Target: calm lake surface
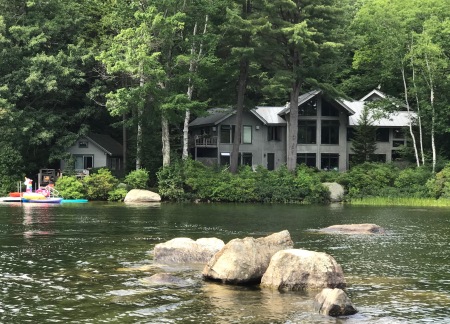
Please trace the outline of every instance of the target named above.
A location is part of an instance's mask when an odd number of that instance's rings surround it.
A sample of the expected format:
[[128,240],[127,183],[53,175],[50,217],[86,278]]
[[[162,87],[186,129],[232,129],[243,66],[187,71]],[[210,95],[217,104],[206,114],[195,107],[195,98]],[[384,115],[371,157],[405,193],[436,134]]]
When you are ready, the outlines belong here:
[[[154,206],[127,206],[115,203],[90,203],[69,205],[0,204],[0,323],[9,323],[283,323],[450,323],[450,208],[358,207],[338,205],[325,206],[204,204],[200,205],[163,204]],[[201,268],[193,266],[176,267],[154,264],[150,252],[156,244],[178,237],[218,237],[226,242],[233,238],[264,236],[285,229],[289,230],[296,247],[329,253],[342,265],[348,285],[348,293],[360,313],[346,318],[336,319],[315,314],[312,308],[312,295],[296,292],[285,293],[254,287],[235,287],[201,281]],[[354,236],[319,234],[313,230],[323,227],[342,223],[375,223],[386,228],[388,234],[379,236]],[[147,286],[143,279],[158,272],[170,272],[187,281],[183,287]]]

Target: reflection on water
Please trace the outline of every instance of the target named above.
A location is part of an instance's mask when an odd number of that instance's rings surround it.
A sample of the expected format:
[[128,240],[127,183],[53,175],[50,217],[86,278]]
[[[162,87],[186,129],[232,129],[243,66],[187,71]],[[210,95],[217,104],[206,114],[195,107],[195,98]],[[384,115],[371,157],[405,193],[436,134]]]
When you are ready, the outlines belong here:
[[[99,323],[104,322],[127,323],[390,323],[432,322],[442,323],[448,320],[450,299],[449,209],[348,207],[340,204],[328,206],[252,205],[187,205],[161,204],[149,206],[108,203],[90,203],[81,205],[0,204],[0,323],[54,322],[73,323]],[[201,277],[201,265],[178,266],[153,263],[151,251],[155,244],[177,237],[217,237],[226,241],[238,237],[266,235],[284,229],[289,229],[296,247],[326,252],[334,256],[342,266],[349,286],[348,293],[361,313],[337,320],[316,314],[312,308],[312,299],[315,293],[282,292],[254,287],[229,286],[203,281]],[[332,225],[345,223],[375,223],[386,228],[387,235],[353,236],[319,234],[313,230]],[[184,284],[149,284],[148,277],[158,273],[170,273]]]

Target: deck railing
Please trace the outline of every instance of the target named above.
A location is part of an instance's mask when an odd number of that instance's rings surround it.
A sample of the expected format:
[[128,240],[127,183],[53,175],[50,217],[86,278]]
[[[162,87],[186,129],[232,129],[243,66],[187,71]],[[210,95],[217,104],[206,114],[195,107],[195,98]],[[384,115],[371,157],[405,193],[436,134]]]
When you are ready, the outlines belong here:
[[195,138],[195,146],[198,147],[213,147],[217,146],[218,140],[217,136],[212,136],[196,135]]

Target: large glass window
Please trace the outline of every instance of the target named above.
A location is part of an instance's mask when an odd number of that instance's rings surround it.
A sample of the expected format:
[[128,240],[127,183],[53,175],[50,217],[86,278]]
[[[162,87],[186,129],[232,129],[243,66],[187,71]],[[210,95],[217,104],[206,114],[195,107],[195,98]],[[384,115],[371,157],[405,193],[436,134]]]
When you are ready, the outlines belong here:
[[394,128],[393,131],[393,138],[398,139],[402,139],[404,138],[404,134],[402,129],[400,128]]
[[376,141],[381,142],[389,142],[389,128],[377,128],[376,131]]
[[230,165],[230,160],[231,154],[228,152],[223,152],[221,153],[220,154],[220,165]]
[[337,120],[323,120],[322,122],[321,135],[322,135],[321,139],[321,143],[324,144],[339,144],[339,121]]
[[347,130],[347,141],[352,141],[354,139],[355,135],[355,129],[351,127],[348,127]]
[[93,160],[94,159],[93,155],[75,155],[75,169],[78,170],[86,169],[90,169],[94,167]]
[[304,164],[308,166],[309,167],[316,167],[316,154],[314,153],[297,153],[297,164]]
[[252,142],[252,126],[250,126],[244,125],[243,128],[242,143],[245,144],[251,144]]
[[338,171],[339,169],[339,154],[331,153],[322,153],[321,156],[321,169],[324,170],[333,170]]
[[225,144],[229,144],[234,142],[235,125],[221,125],[220,130],[220,142]]
[[280,141],[281,139],[281,127],[275,126],[269,126],[268,129],[268,141]]
[[301,144],[316,144],[316,121],[314,120],[308,121],[310,120],[303,120],[298,122],[298,143]]
[[339,110],[332,105],[328,102],[324,100],[322,100],[322,116],[339,116]]
[[252,166],[252,153],[242,153],[242,164],[245,165]]
[[299,106],[299,116],[317,116],[317,99],[313,98],[315,99],[312,99]]

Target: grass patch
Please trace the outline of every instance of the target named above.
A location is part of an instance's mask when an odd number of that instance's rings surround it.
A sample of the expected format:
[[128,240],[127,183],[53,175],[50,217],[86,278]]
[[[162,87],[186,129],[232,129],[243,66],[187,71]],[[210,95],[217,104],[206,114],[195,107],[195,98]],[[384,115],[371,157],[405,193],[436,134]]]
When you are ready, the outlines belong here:
[[412,206],[435,207],[450,207],[450,199],[442,199],[422,198],[418,198],[410,197],[412,198],[398,197],[365,197],[367,198],[356,199],[352,199],[348,204],[355,205],[361,205],[384,206]]

